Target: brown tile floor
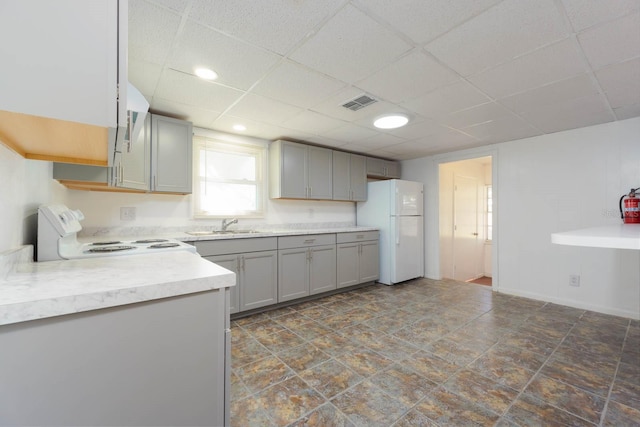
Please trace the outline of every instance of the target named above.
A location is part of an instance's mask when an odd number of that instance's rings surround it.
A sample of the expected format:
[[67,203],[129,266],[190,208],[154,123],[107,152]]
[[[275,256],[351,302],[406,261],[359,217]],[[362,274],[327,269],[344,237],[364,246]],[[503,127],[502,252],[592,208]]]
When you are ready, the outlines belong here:
[[466,283],[422,279],[391,287],[377,285],[236,320],[232,324],[232,426],[464,426],[468,425],[529,426],[569,425],[627,426],[640,425],[640,322],[633,320],[491,292],[490,288]]

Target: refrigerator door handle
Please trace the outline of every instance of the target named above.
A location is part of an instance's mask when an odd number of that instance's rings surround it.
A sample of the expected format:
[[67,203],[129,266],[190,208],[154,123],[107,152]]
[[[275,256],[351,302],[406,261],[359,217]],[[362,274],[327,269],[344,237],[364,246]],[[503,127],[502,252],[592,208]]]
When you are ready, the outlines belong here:
[[399,245],[400,243],[400,223],[399,218],[396,218],[396,222],[395,220],[396,226],[395,234],[396,236],[396,245]]

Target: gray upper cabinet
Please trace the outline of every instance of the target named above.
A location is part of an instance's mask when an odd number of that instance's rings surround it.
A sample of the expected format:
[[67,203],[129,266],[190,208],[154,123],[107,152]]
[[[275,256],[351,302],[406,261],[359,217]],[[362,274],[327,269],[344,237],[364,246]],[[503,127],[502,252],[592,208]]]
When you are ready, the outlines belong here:
[[366,160],[366,172],[367,176],[381,178],[400,178],[400,166],[399,162],[391,161],[377,158],[367,157]]
[[132,141],[124,146],[120,154],[116,156],[116,168],[119,167],[117,175],[118,179],[115,183],[118,187],[141,190],[150,190],[151,186],[151,116],[149,113],[145,119],[144,125],[135,141]]
[[287,141],[278,140],[271,143],[269,151],[270,163],[270,194],[272,198],[312,199],[323,200],[331,200],[333,191],[332,180],[332,150],[324,148],[311,146]]
[[156,192],[181,193],[192,193],[192,124],[186,121],[155,115],[151,116],[151,191]]
[[334,150],[333,153],[333,200],[358,201],[365,201],[367,197],[366,156],[363,156]]

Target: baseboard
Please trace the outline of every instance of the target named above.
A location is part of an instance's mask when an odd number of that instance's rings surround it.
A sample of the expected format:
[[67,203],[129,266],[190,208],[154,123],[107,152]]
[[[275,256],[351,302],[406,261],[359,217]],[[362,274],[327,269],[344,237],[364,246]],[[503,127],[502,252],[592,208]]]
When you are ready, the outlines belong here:
[[498,292],[510,295],[528,298],[572,307],[611,315],[640,320],[640,311],[635,311],[620,309],[593,304],[562,298],[550,297],[547,295],[531,292],[508,288],[501,286]]

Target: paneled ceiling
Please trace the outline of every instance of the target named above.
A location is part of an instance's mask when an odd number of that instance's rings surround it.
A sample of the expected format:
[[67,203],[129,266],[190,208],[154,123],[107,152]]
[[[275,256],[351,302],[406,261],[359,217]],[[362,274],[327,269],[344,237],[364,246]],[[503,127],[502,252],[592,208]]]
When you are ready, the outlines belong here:
[[[152,0],[129,0],[129,80],[147,97],[152,111],[190,120],[195,126],[267,139],[299,140],[355,152],[399,160],[523,138],[640,116],[640,0]],[[385,113],[403,113],[411,117],[408,126],[393,130],[378,130],[372,120]],[[365,93],[378,101],[358,111],[347,110],[342,104]],[[205,81],[193,75],[196,67],[209,67],[220,75],[216,81]],[[246,126],[244,133],[232,129],[235,123]]]

